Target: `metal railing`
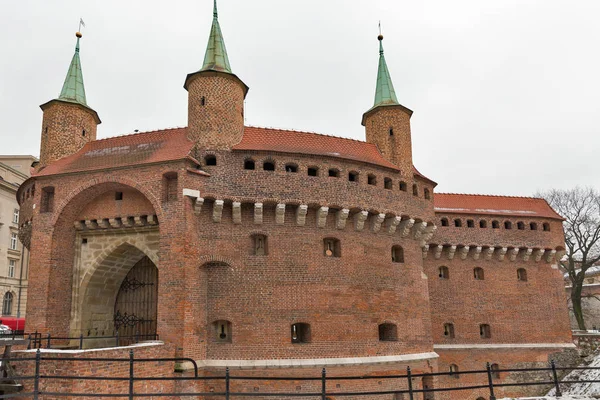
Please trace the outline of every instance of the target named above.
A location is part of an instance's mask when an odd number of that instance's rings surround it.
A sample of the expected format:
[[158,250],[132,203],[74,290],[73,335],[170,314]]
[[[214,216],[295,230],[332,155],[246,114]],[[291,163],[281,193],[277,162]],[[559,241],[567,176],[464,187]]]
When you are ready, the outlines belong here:
[[[403,375],[357,376],[327,376],[327,370],[323,367],[321,375],[312,377],[300,376],[279,377],[275,376],[241,376],[231,374],[228,367],[221,376],[200,376],[196,362],[189,358],[135,358],[134,351],[130,350],[128,358],[79,358],[46,356],[38,349],[34,357],[22,358],[2,358],[2,363],[8,362],[17,365],[22,371],[22,363],[35,363],[30,370],[34,371],[33,375],[16,376],[9,378],[0,378],[0,388],[7,382],[13,385],[20,385],[27,390],[16,393],[0,394],[0,399],[29,396],[35,400],[40,399],[46,396],[72,398],[84,397],[111,398],[142,398],[150,396],[187,398],[192,397],[218,398],[265,397],[277,398],[288,397],[299,397],[325,400],[330,396],[337,398],[384,395],[406,394],[409,400],[416,400],[416,395],[441,392],[478,390],[478,393],[489,393],[489,400],[496,400],[496,389],[513,387],[552,386],[556,389],[557,397],[562,397],[560,384],[579,383],[596,383],[600,380],[558,381],[558,371],[584,370],[599,370],[600,367],[557,367],[553,360],[549,367],[539,368],[492,369],[489,363],[481,370],[413,374],[409,366]],[[45,362],[69,362],[128,363],[130,373],[126,376],[116,376],[54,375],[41,372]],[[216,381],[224,390],[203,392],[136,392],[134,383],[152,381],[185,381],[189,382]],[[120,393],[103,393],[96,389],[91,393],[54,391],[42,389],[53,381],[96,381],[127,382],[128,391]],[[189,362],[193,369],[189,376],[156,377],[140,376],[134,372],[137,364],[148,362]],[[262,392],[245,387],[246,391],[232,390],[232,384],[238,381],[288,382],[295,384],[300,381],[313,382],[313,387],[321,389],[309,392],[288,391],[276,392]],[[459,378],[464,375],[478,375],[483,377],[480,381],[466,386],[455,386],[432,388],[415,388],[413,380],[417,378],[429,378],[445,376]],[[346,391],[328,389],[332,383],[343,381],[377,381],[385,380],[394,380],[395,390]],[[499,382],[499,373],[515,373],[534,372],[550,376],[539,380],[505,383]]]

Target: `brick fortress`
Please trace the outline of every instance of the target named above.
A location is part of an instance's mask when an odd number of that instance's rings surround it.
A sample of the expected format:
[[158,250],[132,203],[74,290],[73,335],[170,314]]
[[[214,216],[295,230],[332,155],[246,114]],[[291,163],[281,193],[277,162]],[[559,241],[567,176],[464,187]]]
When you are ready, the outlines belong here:
[[[315,134],[244,126],[243,105],[249,87],[231,70],[215,8],[213,24],[203,66],[184,80],[189,99],[187,128],[163,130],[96,140],[96,129],[101,119],[86,101],[79,55],[79,40],[60,97],[42,105],[41,157],[33,175],[17,192],[21,208],[20,239],[31,251],[30,297],[27,304],[28,330],[75,337],[158,333],[165,345],[152,353],[196,359],[206,374],[221,373],[225,367],[245,370],[244,374],[318,376],[324,366],[333,375],[404,373],[408,365],[416,373],[483,368],[487,360],[499,368],[541,366],[573,347],[562,276],[555,265],[564,244],[561,218],[542,199],[434,193],[436,183],[415,170],[412,160],[410,119],[413,112],[398,102],[384,56],[381,35],[375,105],[363,115],[366,142]],[[466,375],[415,382],[417,386],[469,385],[472,377]],[[436,398],[479,399],[480,393],[436,394]],[[337,390],[369,389],[362,381],[344,381]],[[511,374],[502,374],[497,379],[511,381]],[[103,347],[100,339],[85,346]]]

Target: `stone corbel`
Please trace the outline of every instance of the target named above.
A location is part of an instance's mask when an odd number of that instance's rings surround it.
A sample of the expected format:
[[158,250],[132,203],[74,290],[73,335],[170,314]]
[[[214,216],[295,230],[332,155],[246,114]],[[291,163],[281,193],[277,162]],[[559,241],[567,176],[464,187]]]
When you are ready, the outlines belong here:
[[275,220],[277,225],[283,225],[285,222],[285,215],[286,205],[283,203],[278,203],[276,207],[276,216]]
[[435,260],[440,259],[443,249],[443,245],[438,245],[435,247],[434,254],[434,258],[437,259]]
[[84,222],[80,221],[75,221],[74,224],[75,229],[78,230],[84,230],[86,228],[86,224]]
[[529,261],[529,259],[531,256],[533,252],[533,250],[532,248],[528,248],[524,250],[522,257],[523,261],[525,262]]
[[241,209],[241,202],[233,202],[232,205],[232,215],[233,223],[236,224],[241,224],[242,222]]
[[422,222],[420,223],[414,224],[413,229],[412,227],[413,233],[413,237],[415,240],[419,240],[422,236],[425,231],[427,224],[426,222]]
[[427,245],[422,246],[422,255],[423,259],[426,259],[428,255],[430,246],[426,244]]
[[120,228],[122,224],[122,222],[121,218],[110,218],[109,221],[110,226],[113,228]]
[[324,228],[326,225],[327,218],[329,211],[329,207],[328,207],[323,206],[318,209],[317,214],[317,227],[320,228]]
[[255,203],[254,206],[254,224],[261,225],[263,222],[263,203]]
[[539,262],[543,256],[545,252],[545,249],[536,249],[534,253],[534,260],[535,262]]
[[456,245],[453,245],[448,248],[448,260],[453,260],[457,247]]
[[548,250],[546,253],[546,262],[550,263],[551,262],[552,262],[555,257],[556,253],[556,250]]
[[461,260],[465,260],[467,258],[470,248],[470,246],[464,246],[459,249],[459,255]]
[[423,235],[422,240],[426,242],[430,240],[434,235],[437,230],[437,226],[435,225],[429,225],[431,226],[427,226]]
[[385,214],[377,214],[379,215],[375,215],[372,217],[371,228],[372,232],[376,233],[380,231],[383,222],[385,218]]
[[125,227],[133,227],[135,223],[134,217],[123,217],[125,218],[121,218],[122,225]]
[[134,218],[134,222],[135,226],[140,227],[145,226],[146,223],[144,219],[140,216],[135,216]]
[[501,261],[503,261],[506,254],[508,250],[506,247],[501,247],[503,248],[498,248],[498,259]]
[[340,209],[336,214],[336,228],[341,230],[345,228],[349,214],[349,209]]
[[481,252],[482,252],[482,246],[478,246],[474,249],[473,254],[473,259],[475,260],[479,260]]
[[400,222],[399,227],[400,233],[402,237],[407,237],[409,233],[415,222],[415,220],[413,219],[405,219]]
[[97,221],[99,228],[103,229],[107,229],[110,228],[109,220],[108,219],[104,219],[99,218]]
[[401,221],[401,216],[396,216],[398,217],[392,217],[387,219],[386,224],[387,231],[389,234],[393,234],[396,232],[397,228]]
[[308,205],[300,205],[297,207],[296,214],[296,222],[298,226],[304,226],[306,221],[306,217],[308,209]]
[[368,211],[362,211],[354,215],[354,220],[355,230],[358,231],[362,231],[364,228],[365,221],[367,220],[368,215]]
[[213,214],[212,219],[213,217],[213,222],[218,223],[220,223],[222,218],[222,214],[224,205],[224,201],[222,200],[215,200],[213,206]]
[[93,230],[98,228],[98,225],[96,220],[85,220],[85,225],[87,229]]
[[514,248],[510,250],[509,255],[509,260],[512,262],[514,262],[516,259],[520,250],[519,248]]

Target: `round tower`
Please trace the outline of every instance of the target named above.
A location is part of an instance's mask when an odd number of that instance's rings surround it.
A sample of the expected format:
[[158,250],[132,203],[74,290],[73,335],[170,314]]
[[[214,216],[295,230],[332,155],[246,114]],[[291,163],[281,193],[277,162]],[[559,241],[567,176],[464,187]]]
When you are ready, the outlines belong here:
[[39,167],[42,168],[55,161],[78,152],[87,142],[96,140],[97,126],[101,121],[96,111],[87,105],[80,59],[79,55],[81,32],[76,32],[77,39],[75,51],[59,97],[41,105],[43,116]]
[[391,78],[385,59],[382,42],[384,37],[380,34],[378,38],[380,45],[380,53],[376,92],[374,106],[363,115],[362,124],[366,130],[366,141],[375,144],[386,159],[400,167],[403,174],[412,174],[412,151],[410,119],[413,112],[398,102]]
[[188,138],[197,144],[198,148],[223,149],[228,149],[242,140],[244,123],[243,106],[245,97],[249,88],[232,72],[218,19],[217,5],[215,0],[212,27],[202,69],[187,76],[184,87],[188,92]]

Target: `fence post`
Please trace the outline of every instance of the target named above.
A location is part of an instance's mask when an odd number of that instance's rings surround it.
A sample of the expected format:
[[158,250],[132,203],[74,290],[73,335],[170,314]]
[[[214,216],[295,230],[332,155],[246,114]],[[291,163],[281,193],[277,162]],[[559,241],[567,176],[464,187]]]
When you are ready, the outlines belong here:
[[557,375],[556,366],[554,360],[551,360],[551,365],[554,383],[557,397],[561,397],[562,395],[559,385],[559,383]]
[[133,350],[130,350],[129,371],[129,399],[132,400],[134,399],[134,354]]
[[52,334],[48,333],[47,338],[47,348],[50,349],[51,347],[51,335]]
[[119,347],[119,331],[117,331],[116,334],[116,347]]
[[31,334],[28,334],[28,343],[27,348],[28,350],[31,349]]
[[80,338],[79,343],[80,341],[79,345],[79,349],[82,349],[83,347],[83,334],[80,334]]
[[322,377],[321,382],[322,380],[321,400],[326,400],[326,368],[323,368],[322,371]]
[[410,366],[408,366],[407,369],[408,388],[409,390],[409,400],[414,400],[413,388],[412,383],[412,375]]
[[486,365],[488,380],[488,384],[490,392],[490,400],[496,400],[496,397],[495,397],[493,384],[492,373],[491,367],[489,361]]
[[226,368],[225,383],[225,396],[226,400],[229,400],[230,398],[230,374],[229,367]]
[[34,385],[33,398],[34,400],[38,400],[39,389],[40,371],[40,367],[41,353],[39,348],[36,352],[35,363]]

